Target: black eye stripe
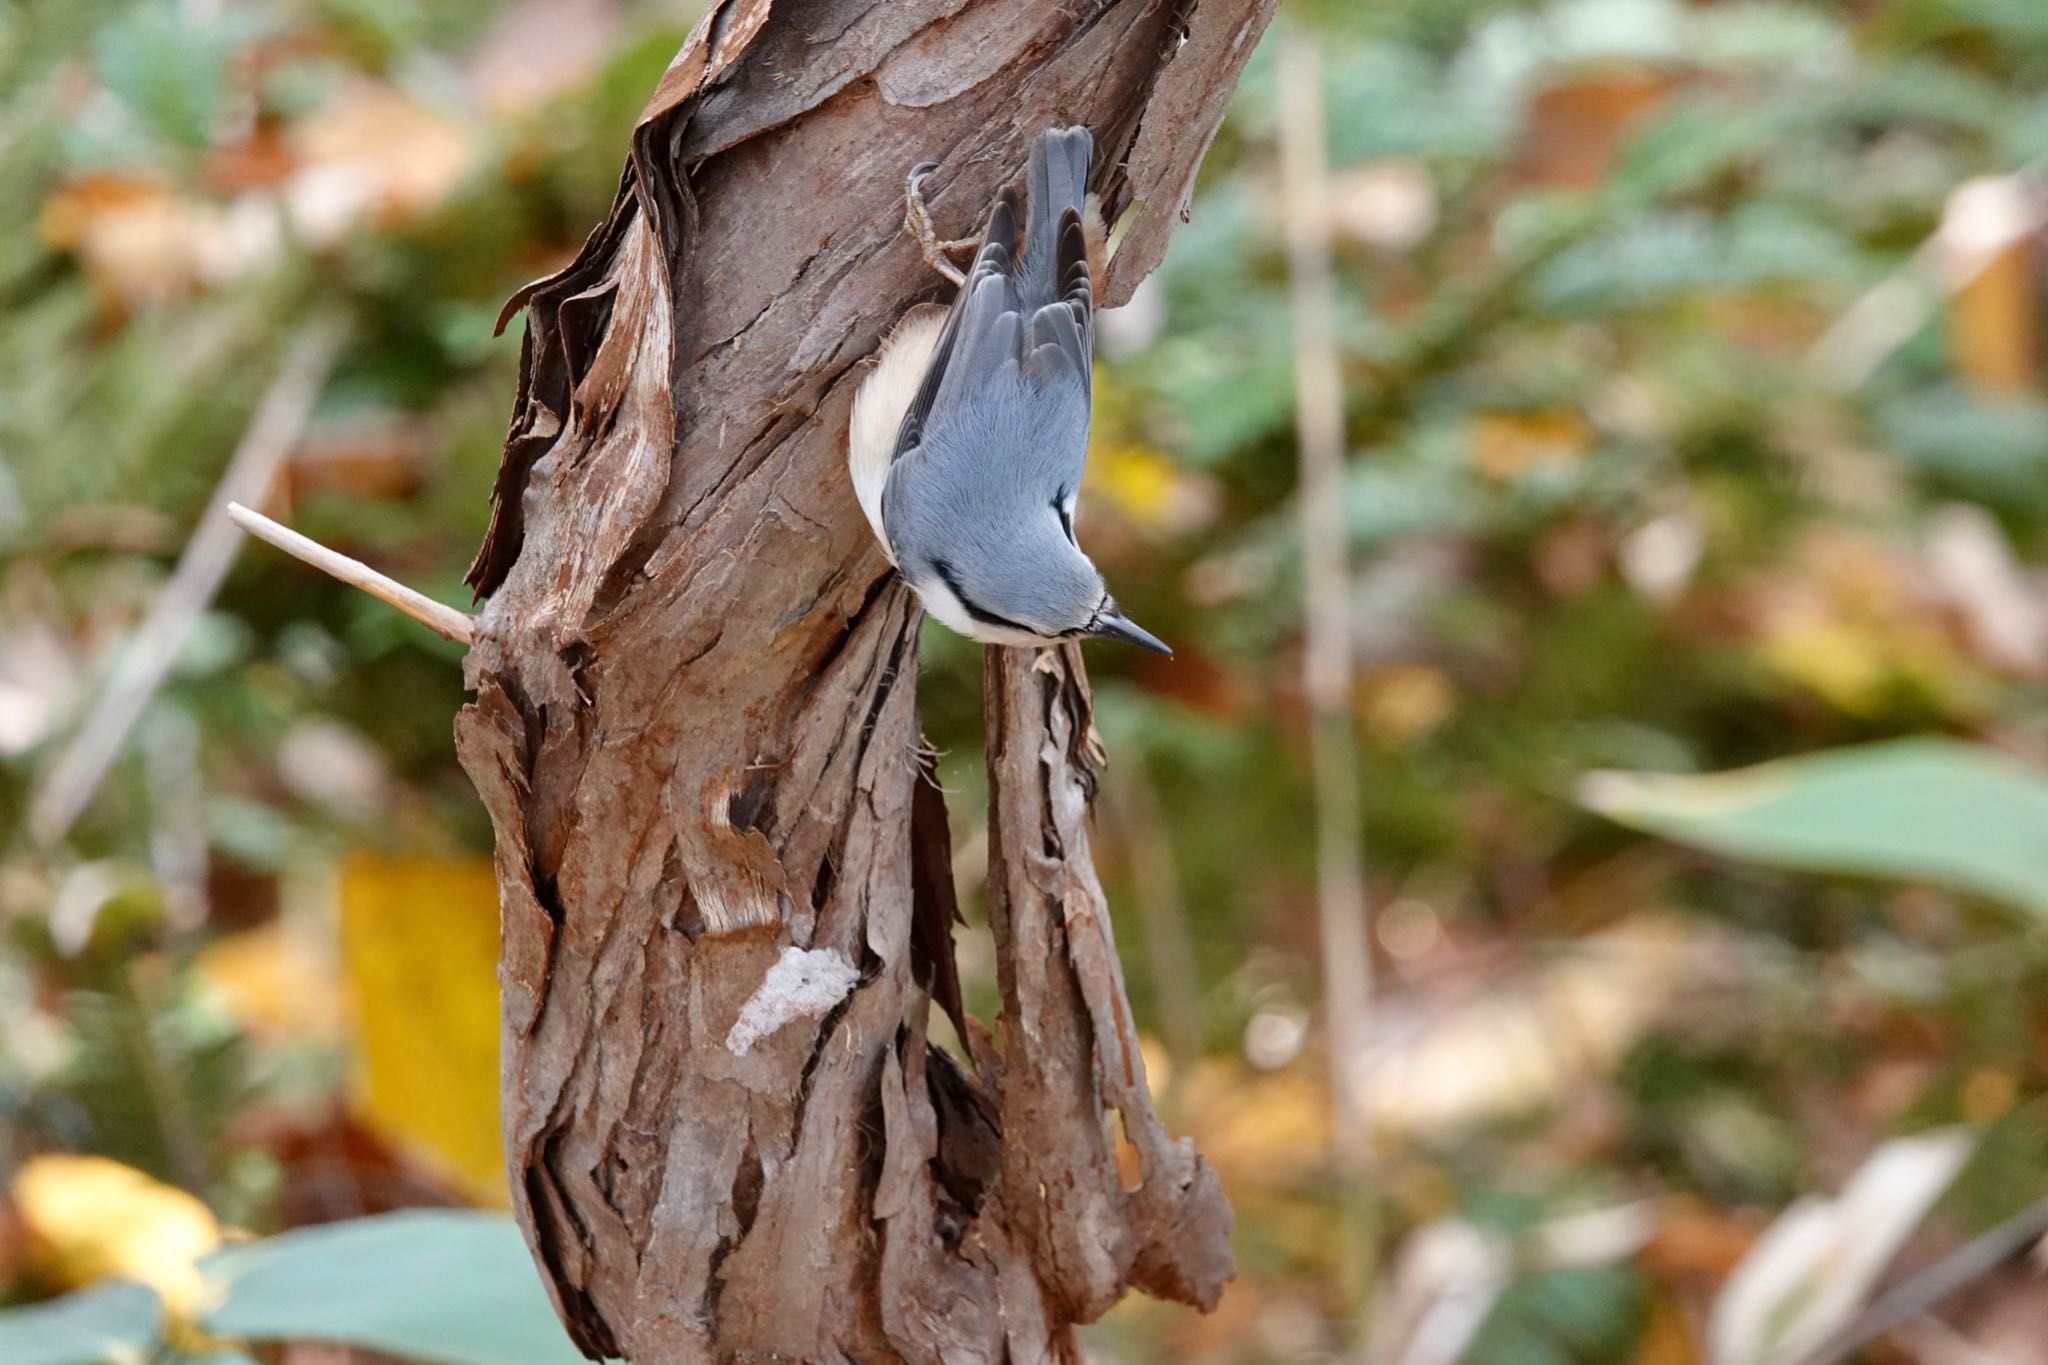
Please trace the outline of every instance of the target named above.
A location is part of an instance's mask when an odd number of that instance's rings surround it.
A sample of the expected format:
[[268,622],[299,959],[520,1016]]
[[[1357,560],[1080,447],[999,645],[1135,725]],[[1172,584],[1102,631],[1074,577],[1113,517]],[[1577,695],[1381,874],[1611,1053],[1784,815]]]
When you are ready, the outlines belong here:
[[951,592],[970,618],[982,624],[1013,630],[1023,634],[1035,636],[1040,633],[1009,619],[980,608],[965,593],[950,563],[943,559],[930,560],[931,569]]
[[1050,505],[1058,516],[1067,539],[1078,548],[1078,544],[1068,503],[1071,490],[1064,490],[1052,500]]

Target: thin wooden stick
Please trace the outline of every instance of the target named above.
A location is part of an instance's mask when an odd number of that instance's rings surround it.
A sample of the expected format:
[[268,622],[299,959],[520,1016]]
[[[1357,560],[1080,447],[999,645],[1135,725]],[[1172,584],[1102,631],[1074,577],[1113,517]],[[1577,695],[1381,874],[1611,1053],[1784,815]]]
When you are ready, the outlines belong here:
[[473,641],[476,618],[424,595],[245,506],[232,502],[227,509],[230,520],[244,531],[350,586],[356,587],[403,612],[444,637],[466,645]]
[[1373,1191],[1371,1139],[1354,1069],[1370,1042],[1373,987],[1369,903],[1360,839],[1362,784],[1352,718],[1354,664],[1350,617],[1350,574],[1343,492],[1347,464],[1344,397],[1334,309],[1336,287],[1321,69],[1315,38],[1300,23],[1277,24],[1280,83],[1279,138],[1288,253],[1300,487],[1297,496],[1304,561],[1304,688],[1311,708],[1312,776],[1327,1064],[1332,1108],[1331,1152],[1340,1180],[1340,1299],[1359,1316],[1359,1340],[1369,1340],[1370,1293],[1376,1278],[1376,1199]]

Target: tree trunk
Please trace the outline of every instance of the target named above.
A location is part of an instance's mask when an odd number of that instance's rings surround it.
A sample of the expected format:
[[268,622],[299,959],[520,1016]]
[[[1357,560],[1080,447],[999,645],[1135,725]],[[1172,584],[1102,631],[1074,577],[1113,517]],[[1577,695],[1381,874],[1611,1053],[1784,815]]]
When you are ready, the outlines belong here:
[[[1070,1325],[1101,1315],[1130,1287],[1208,1307],[1231,1272],[1228,1210],[1209,1166],[1153,1114],[1087,834],[1098,749],[1077,649],[988,651],[991,821],[989,900],[1004,1005],[995,1036],[961,1012],[952,959],[953,900],[944,804],[921,758],[914,703],[919,609],[875,548],[844,472],[844,431],[863,362],[904,308],[945,292],[901,230],[904,172],[935,158],[926,193],[942,231],[965,237],[1043,126],[1085,122],[1098,138],[1095,185],[1112,220],[1135,203],[1107,276],[1110,302],[1121,302],[1157,261],[1272,0],[732,0],[714,5],[669,68],[638,126],[615,207],[570,267],[528,288],[521,390],[473,583],[488,598],[467,668],[477,697],[456,726],[461,756],[495,823],[503,921],[503,1121],[515,1210],[573,1338],[588,1352],[650,1364],[720,1360],[1028,1362],[1075,1360]],[[971,1056],[961,1061],[925,1040],[931,1000],[950,1012]]]

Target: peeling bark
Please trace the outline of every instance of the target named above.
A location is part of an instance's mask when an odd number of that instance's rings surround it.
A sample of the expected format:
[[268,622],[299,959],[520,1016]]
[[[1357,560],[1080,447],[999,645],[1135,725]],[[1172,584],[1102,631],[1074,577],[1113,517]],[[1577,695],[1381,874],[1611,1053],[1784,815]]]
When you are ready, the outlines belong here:
[[[925,190],[942,229],[964,236],[1044,125],[1084,121],[1098,136],[1097,189],[1112,220],[1135,203],[1109,282],[1121,297],[1156,263],[1270,0],[726,0],[693,31],[641,118],[613,211],[571,266],[512,300],[528,310],[519,398],[472,583],[488,599],[467,668],[478,698],[457,720],[459,752],[494,822],[503,913],[504,1126],[515,1208],[570,1333],[587,1352],[653,1363],[725,1360],[1027,1362],[1074,1360],[1071,1324],[1099,1316],[1130,1287],[1208,1307],[1230,1273],[1229,1213],[1210,1167],[1153,1114],[1087,834],[1097,755],[1078,651],[993,650],[990,657],[991,898],[1004,1005],[995,1036],[959,1008],[944,803],[922,775],[914,702],[918,609],[873,545],[843,472],[845,424],[862,363],[902,310],[943,291],[900,231],[903,172],[920,159],[940,161]],[[959,1061],[925,1038],[935,997],[973,1054]]]

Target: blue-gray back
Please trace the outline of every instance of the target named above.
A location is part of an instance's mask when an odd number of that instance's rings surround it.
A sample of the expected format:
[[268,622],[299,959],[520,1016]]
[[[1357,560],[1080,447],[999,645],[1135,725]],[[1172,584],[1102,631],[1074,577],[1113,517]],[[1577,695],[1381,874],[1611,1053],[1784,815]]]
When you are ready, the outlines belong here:
[[[1033,145],[1027,181],[1030,191],[1021,259],[1017,259],[1017,204],[1008,191],[998,200],[923,383],[904,420],[883,504],[890,542],[939,562],[976,604],[1003,604],[1034,626],[1085,619],[1102,596],[1099,576],[1070,539],[1062,511],[1079,487],[1086,455],[1092,393],[1092,292],[1080,215],[1092,142],[1085,128],[1045,132]],[[913,578],[927,565],[903,564]]]

